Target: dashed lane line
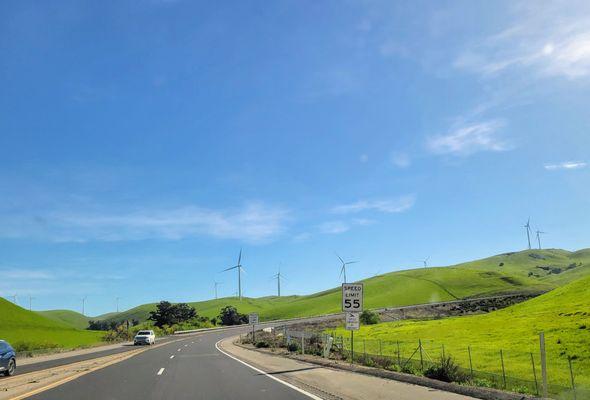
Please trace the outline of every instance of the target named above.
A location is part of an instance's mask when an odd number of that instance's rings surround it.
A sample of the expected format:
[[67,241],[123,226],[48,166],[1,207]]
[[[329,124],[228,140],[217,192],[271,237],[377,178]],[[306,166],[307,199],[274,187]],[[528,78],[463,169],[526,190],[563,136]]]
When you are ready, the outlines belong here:
[[157,374],[158,376],[163,374],[163,373],[165,369],[166,368],[160,368],[160,369]]

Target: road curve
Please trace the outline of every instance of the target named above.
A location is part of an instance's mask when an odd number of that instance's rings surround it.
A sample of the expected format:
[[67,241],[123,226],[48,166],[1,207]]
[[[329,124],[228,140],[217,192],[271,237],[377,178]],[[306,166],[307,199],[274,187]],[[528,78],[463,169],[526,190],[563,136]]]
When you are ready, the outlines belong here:
[[102,400],[107,399],[111,400],[192,399],[310,399],[307,395],[246,366],[218,351],[215,345],[218,340],[238,334],[235,330],[214,332],[196,336],[192,335],[150,350],[116,364],[82,376],[77,379],[28,398],[36,400]]

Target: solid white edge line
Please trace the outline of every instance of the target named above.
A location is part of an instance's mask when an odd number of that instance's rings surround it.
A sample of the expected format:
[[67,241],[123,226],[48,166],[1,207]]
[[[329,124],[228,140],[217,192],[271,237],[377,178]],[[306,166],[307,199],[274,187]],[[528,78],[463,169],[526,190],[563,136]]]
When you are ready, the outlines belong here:
[[170,359],[172,359],[176,356],[172,355],[171,354]]
[[164,373],[165,368],[161,368],[158,372],[157,375],[162,375],[163,371]]
[[225,339],[220,339],[215,345],[216,349],[223,354],[231,358],[252,369],[259,373],[264,375],[269,378],[303,394],[315,400],[323,400],[322,398],[315,395],[297,387],[289,383],[277,378],[276,377],[265,372],[235,357],[224,351],[219,347],[219,343]]

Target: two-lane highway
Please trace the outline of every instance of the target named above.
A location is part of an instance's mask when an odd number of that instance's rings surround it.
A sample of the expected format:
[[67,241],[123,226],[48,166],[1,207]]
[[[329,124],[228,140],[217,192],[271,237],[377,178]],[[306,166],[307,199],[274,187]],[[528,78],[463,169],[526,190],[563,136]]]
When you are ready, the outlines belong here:
[[192,335],[185,338],[142,353],[124,361],[82,376],[75,380],[29,398],[37,400],[93,400],[138,399],[142,400],[157,399],[310,399],[307,395],[258,372],[229,357],[218,350],[215,345],[220,339],[235,335],[240,331],[233,330],[222,332],[213,332],[196,336]]

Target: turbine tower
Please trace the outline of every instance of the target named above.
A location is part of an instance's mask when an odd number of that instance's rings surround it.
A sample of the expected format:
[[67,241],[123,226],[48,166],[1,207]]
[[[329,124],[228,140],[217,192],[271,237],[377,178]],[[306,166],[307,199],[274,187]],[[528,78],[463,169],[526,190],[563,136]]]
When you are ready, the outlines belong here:
[[119,310],[119,300],[122,298],[120,297],[116,297],[116,311],[118,314]]
[[346,265],[347,265],[359,262],[357,261],[350,261],[346,262],[337,254],[336,254],[342,265],[341,268],[340,276],[342,277],[343,275],[343,283],[347,283],[346,272]]
[[29,311],[32,311],[32,302],[35,298],[30,295],[29,296]]
[[82,303],[82,315],[85,315],[85,302],[87,298],[86,296],[81,299]]
[[280,268],[280,266],[278,272],[278,273],[272,276],[272,279],[277,279],[277,293],[278,297],[281,297],[281,279],[285,279],[281,273]]
[[524,226],[526,230],[527,234],[528,246],[529,251],[531,248],[531,240],[530,236],[531,232],[530,221],[530,217],[529,217],[526,224]]
[[546,234],[548,232],[542,232],[544,231],[537,230],[536,232],[536,236],[538,243],[538,247],[540,251],[542,248],[541,244],[541,240],[540,238],[542,234]]
[[428,265],[428,262],[430,258],[430,256],[426,258],[427,259],[422,260],[422,262],[425,269]]
[[221,282],[214,281],[214,289],[215,299],[218,299],[218,286],[222,284]]
[[241,274],[243,270],[241,263],[242,249],[240,249],[240,251],[237,265],[228,268],[222,271],[223,272],[229,271],[235,269],[237,269],[238,273],[238,294],[240,302],[242,299]]

